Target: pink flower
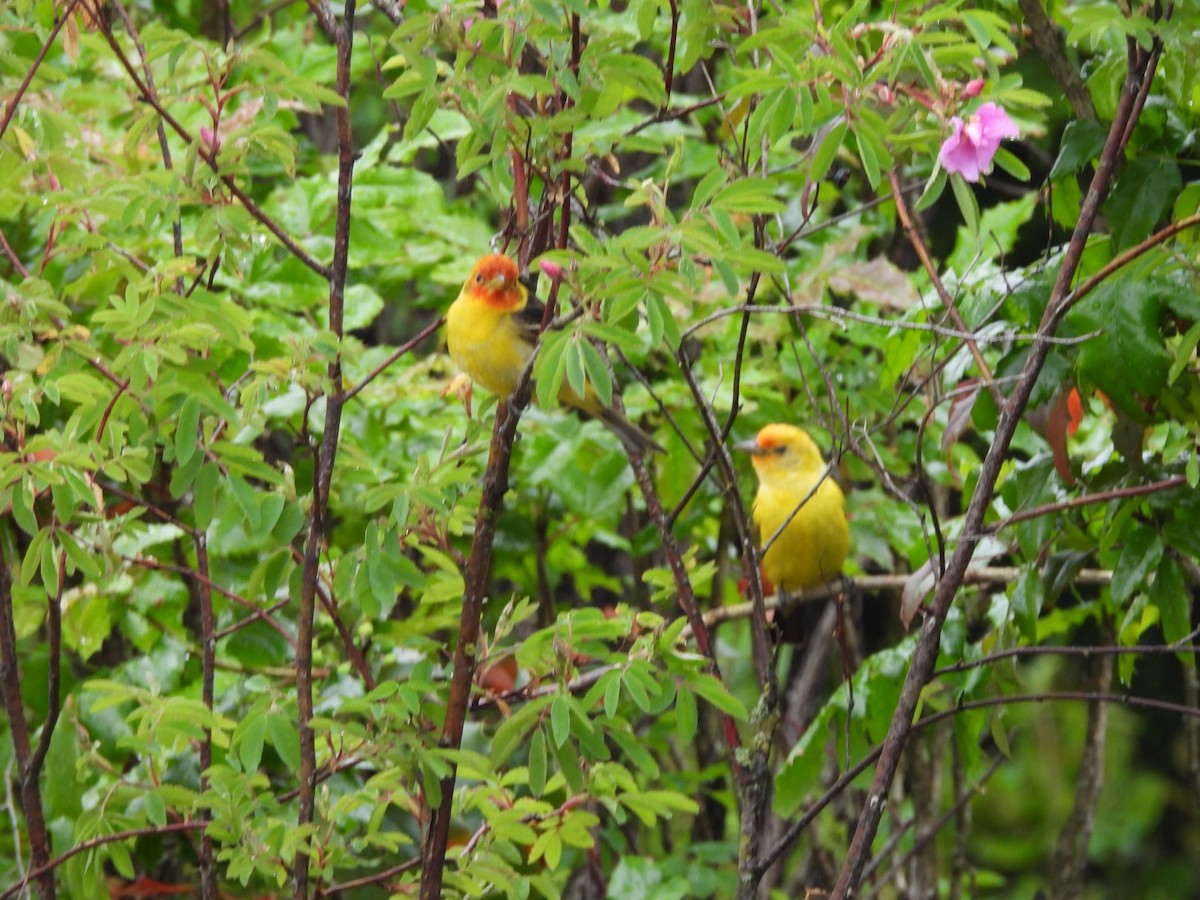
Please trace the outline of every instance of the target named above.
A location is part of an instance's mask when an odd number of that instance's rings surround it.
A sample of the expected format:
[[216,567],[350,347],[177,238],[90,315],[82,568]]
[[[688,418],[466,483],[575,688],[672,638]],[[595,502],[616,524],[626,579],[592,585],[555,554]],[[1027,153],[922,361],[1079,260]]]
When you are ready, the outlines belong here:
[[216,152],[219,148],[219,140],[212,129],[202,125],[199,130],[201,149],[211,154]]
[[[475,20],[474,16],[468,17],[463,20],[463,28],[464,32],[468,31]],[[504,0],[496,0],[494,6],[497,13],[498,13],[503,4]]]
[[977,78],[969,81],[964,87],[960,95],[964,99],[970,99],[980,95],[986,83],[985,79]]
[[558,281],[563,277],[564,271],[562,266],[552,261],[543,259],[539,261],[539,267],[544,274],[553,281]]
[[942,145],[939,155],[939,162],[948,172],[961,174],[966,181],[974,183],[978,181],[981,174],[990,172],[993,158],[1002,139],[1018,137],[1019,130],[1016,124],[1003,109],[992,101],[984,104],[965,121],[957,116],[952,119],[953,132]]

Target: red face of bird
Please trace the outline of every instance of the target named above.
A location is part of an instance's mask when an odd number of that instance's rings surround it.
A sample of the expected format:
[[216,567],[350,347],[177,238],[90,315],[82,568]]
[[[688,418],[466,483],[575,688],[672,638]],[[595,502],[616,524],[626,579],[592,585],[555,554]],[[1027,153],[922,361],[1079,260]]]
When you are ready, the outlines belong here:
[[822,461],[819,450],[807,433],[797,427],[785,424],[771,424],[762,428],[754,440],[738,443],[735,447],[751,454],[753,465],[760,479],[771,473],[796,468],[811,468],[820,466]]
[[468,296],[497,310],[514,310],[520,306],[524,295],[518,279],[518,269],[516,263],[506,256],[498,254],[490,254],[484,256],[477,261],[464,285],[464,291]]

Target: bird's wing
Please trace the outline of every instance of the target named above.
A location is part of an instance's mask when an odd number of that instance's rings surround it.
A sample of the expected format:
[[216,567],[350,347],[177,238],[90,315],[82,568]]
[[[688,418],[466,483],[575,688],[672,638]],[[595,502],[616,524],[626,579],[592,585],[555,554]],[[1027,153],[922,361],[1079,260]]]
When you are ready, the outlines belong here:
[[530,294],[525,305],[513,313],[514,320],[518,326],[522,338],[530,344],[534,344],[539,333],[545,310],[545,305],[535,297]]

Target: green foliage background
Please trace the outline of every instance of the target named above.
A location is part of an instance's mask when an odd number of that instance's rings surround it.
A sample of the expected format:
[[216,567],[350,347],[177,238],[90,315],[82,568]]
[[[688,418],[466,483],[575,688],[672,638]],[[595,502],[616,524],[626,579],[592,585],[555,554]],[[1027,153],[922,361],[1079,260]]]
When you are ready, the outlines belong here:
[[[564,379],[619,386],[627,410],[665,446],[651,479],[706,609],[741,601],[727,489],[701,466],[711,441],[685,372],[738,439],[775,420],[802,423],[837,461],[850,498],[853,576],[913,573],[957,541],[998,407],[899,222],[891,175],[919,219],[918,234],[1004,395],[1027,355],[1116,106],[1129,48],[1163,43],[1163,60],[1079,273],[1104,279],[1069,312],[1014,442],[989,513],[988,563],[1018,568],[1014,578],[963,590],[941,638],[944,665],[1030,645],[1182,645],[1182,652],[1120,654],[1111,691],[1191,706],[1193,715],[1111,708],[1101,803],[1084,882],[1086,896],[1183,896],[1200,889],[1195,661],[1199,308],[1194,227],[1105,270],[1164,225],[1196,215],[1194,9],[1182,3],[1169,20],[1103,3],[1049,4],[1099,121],[1080,118],[1021,29],[1017,3],[785,3],[754,6],[675,0],[406,4],[398,27],[373,6],[358,11],[347,99],[335,91],[336,51],[306,4],[233,3],[229,36],[193,1],[128,5],[138,43],[115,4],[97,18],[76,8],[16,105],[0,146],[0,356],[4,359],[0,536],[24,711],[38,740],[55,663],[49,608],[61,608],[61,712],[40,784],[55,853],[118,831],[137,832],[70,857],[55,875],[65,897],[109,896],[104,874],[194,883],[200,833],[167,827],[208,816],[222,890],[251,897],[282,892],[297,852],[309,854],[313,884],[351,896],[402,894],[417,882],[421,826],[444,773],[459,772],[447,892],[476,896],[555,896],[591,877],[612,897],[733,896],[738,864],[738,812],[715,710],[734,715],[748,740],[760,698],[745,621],[719,626],[720,681],[683,632],[675,580],[624,450],[610,434],[547,403]],[[933,844],[944,891],[1029,897],[1049,879],[1055,840],[1074,803],[1087,708],[1075,701],[1027,705],[1014,697],[1078,688],[1093,671],[1069,653],[942,674],[923,695],[926,714],[992,698],[922,735],[932,787],[908,771],[883,826],[906,853],[923,791],[941,813],[1005,756],[962,820]],[[515,655],[519,691],[500,699],[482,686],[460,751],[439,746],[464,581],[496,404],[477,391],[472,416],[442,389],[453,375],[438,336],[375,371],[442,313],[492,240],[528,265],[538,256],[566,268],[559,304],[578,315],[541,342],[536,407],[524,415],[498,533],[484,618],[483,665]],[[886,734],[913,641],[897,622],[902,579],[861,599],[867,655],[850,694],[832,680],[805,721],[785,721],[775,745],[775,812],[793,819]],[[358,386],[341,417],[313,653],[318,783],[316,825],[298,827],[297,601],[327,397]],[[831,886],[862,802],[865,774],[786,852],[777,890]],[[952,120],[989,100],[1022,126],[975,189],[935,164]],[[329,279],[338,197],[334,108],[348,101],[355,148],[344,339],[329,328]],[[51,0],[11,0],[0,12],[0,94],[14,99],[56,22]],[[28,850],[8,718],[0,726],[8,826],[0,830],[0,892],[22,881]],[[202,592],[216,614],[215,703],[202,702]],[[1075,385],[1085,408],[1078,434],[1053,417]],[[203,785],[198,745],[210,738],[214,758]],[[880,890],[904,894],[903,866]],[[794,651],[778,660],[785,690]],[[327,376],[340,353],[343,385]]]

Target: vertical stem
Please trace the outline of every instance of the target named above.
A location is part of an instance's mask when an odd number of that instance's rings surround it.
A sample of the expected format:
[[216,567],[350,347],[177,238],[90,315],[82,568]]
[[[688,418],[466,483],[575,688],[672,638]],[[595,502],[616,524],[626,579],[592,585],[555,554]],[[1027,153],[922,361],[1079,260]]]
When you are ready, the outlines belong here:
[[[1097,806],[1104,783],[1104,765],[1107,731],[1107,702],[1093,701],[1088,704],[1088,720],[1073,808],[1059,835],[1053,859],[1050,892],[1053,897],[1071,900],[1081,897],[1089,842],[1094,829]],[[1093,661],[1092,690],[1099,694],[1106,694],[1111,686],[1115,656],[1103,653]]]
[[[340,351],[329,363],[324,429],[316,461],[311,521],[305,547],[298,618],[296,670],[301,765],[299,775],[298,826],[311,830],[315,818],[316,760],[315,739],[311,724],[313,713],[313,651],[315,610],[321,550],[328,537],[330,490],[339,437],[344,398]],[[344,102],[336,111],[339,160],[337,206],[333,260],[330,271],[329,326],[340,342],[343,336],[344,299],[348,260],[353,169],[355,156],[350,125],[350,68],[356,0],[346,0],[342,20],[334,33],[337,52],[336,91]],[[293,897],[304,900],[309,896],[309,867],[311,847],[305,840],[297,850],[293,866]]]
[[[194,580],[200,608],[202,651],[202,702],[209,711],[213,711],[215,674],[216,626],[213,608],[206,534],[197,530],[193,535],[193,542],[196,553],[196,571],[201,577]],[[213,841],[206,831],[201,833],[199,866],[200,874],[200,893],[202,900],[217,900],[217,886]],[[207,772],[212,765],[212,731],[206,728],[200,747],[200,791],[202,795],[209,787]],[[202,818],[209,818],[206,812]]]
[[[527,366],[522,382],[513,396],[498,406],[471,551],[464,575],[465,584],[449,699],[439,747],[458,750],[461,743],[478,651],[481,616],[502,500],[508,488],[508,478],[517,424],[531,394],[531,366]],[[420,893],[421,900],[440,900],[457,766],[450,762],[450,773],[440,781],[440,803],[432,811],[428,831],[424,836]]]
[[[48,864],[50,857],[50,837],[46,828],[39,786],[20,689],[20,676],[16,652],[16,637],[13,609],[11,576],[4,547],[0,543],[0,689],[8,719],[17,765],[22,808],[30,844],[30,870],[41,871]],[[35,877],[38,893],[43,900],[53,900],[55,893],[53,871],[47,868]]]

